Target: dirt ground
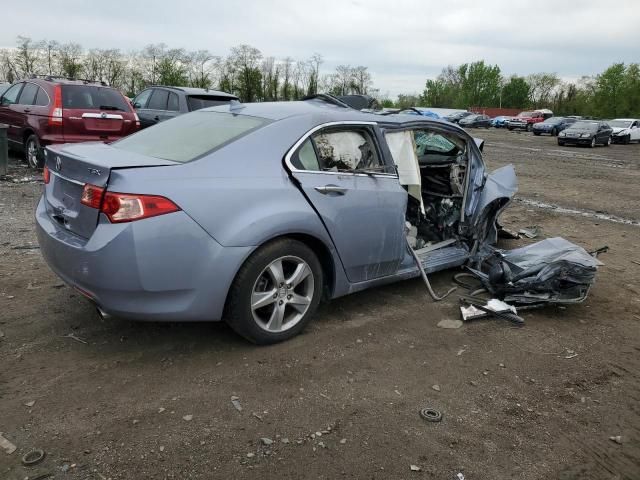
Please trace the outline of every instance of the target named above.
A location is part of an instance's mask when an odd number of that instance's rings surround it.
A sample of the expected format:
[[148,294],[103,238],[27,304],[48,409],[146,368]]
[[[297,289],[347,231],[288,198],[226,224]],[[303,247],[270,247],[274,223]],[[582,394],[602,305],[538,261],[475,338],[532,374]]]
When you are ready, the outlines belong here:
[[[418,279],[352,295],[326,304],[304,334],[286,343],[260,349],[243,341],[224,324],[158,324],[100,320],[89,303],[60,282],[44,263],[37,248],[32,215],[42,185],[0,181],[0,432],[18,447],[12,455],[0,450],[0,479],[32,479],[47,472],[57,479],[212,479],[251,478],[458,479],[461,472],[466,480],[528,479],[640,479],[640,226],[604,220],[602,213],[637,222],[640,218],[640,145],[560,149],[553,138],[484,129],[474,135],[487,139],[485,157],[490,169],[514,162],[521,183],[518,198],[502,217],[506,227],[542,226],[542,237],[562,236],[589,249],[609,245],[595,288],[584,305],[524,312],[526,325],[520,330],[498,320],[481,320],[456,330],[436,328],[439,320],[460,318],[456,296],[434,304]],[[21,465],[21,456],[33,449],[44,449],[47,457],[34,468]],[[426,406],[443,412],[441,423],[426,423],[417,413]],[[450,287],[453,270],[432,276],[438,292]],[[531,200],[573,209],[573,213],[534,206]],[[27,169],[14,164],[10,173],[16,178],[32,175]],[[531,240],[507,240],[502,245],[514,248]],[[235,409],[231,397],[236,396],[243,410]]]

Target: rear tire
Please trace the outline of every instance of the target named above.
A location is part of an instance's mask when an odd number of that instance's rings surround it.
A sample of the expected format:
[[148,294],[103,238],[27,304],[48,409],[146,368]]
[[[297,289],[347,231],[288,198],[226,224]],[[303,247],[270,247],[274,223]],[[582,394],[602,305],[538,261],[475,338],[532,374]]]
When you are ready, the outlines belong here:
[[630,143],[631,139],[630,140],[630,135],[626,135],[623,139],[623,142],[621,142],[625,145],[628,145]]
[[319,304],[323,289],[323,273],[321,265],[315,253],[303,243],[293,239],[283,238],[264,245],[254,252],[241,267],[231,287],[224,315],[227,322],[234,331],[255,344],[264,345],[276,343],[292,338],[301,332],[309,323]]
[[31,134],[26,140],[24,144],[24,150],[25,160],[29,167],[34,169],[38,169],[43,167],[43,159],[42,159],[40,142],[38,138],[35,134]]
[[558,131],[557,128],[553,128],[551,134],[552,136],[556,136],[558,135]]

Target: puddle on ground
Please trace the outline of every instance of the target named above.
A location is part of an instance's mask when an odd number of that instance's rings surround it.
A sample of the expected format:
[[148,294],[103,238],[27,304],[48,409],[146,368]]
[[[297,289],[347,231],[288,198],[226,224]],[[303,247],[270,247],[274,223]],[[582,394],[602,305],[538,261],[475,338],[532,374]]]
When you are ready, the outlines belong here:
[[628,225],[640,226],[640,220],[633,220],[598,212],[564,207],[539,201],[525,198],[515,198],[515,201],[526,205],[548,210],[563,214],[569,214],[578,215],[594,219],[610,221],[616,223]]

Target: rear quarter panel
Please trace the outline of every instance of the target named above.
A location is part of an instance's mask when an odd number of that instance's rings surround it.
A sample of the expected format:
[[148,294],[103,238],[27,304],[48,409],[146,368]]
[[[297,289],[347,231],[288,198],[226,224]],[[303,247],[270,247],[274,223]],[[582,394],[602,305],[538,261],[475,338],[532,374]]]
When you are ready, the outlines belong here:
[[206,230],[216,241],[225,246],[253,246],[261,244],[268,238],[293,230],[310,233],[322,234],[324,229],[315,212],[290,178],[283,165],[283,156],[300,136],[311,128],[311,124],[299,121],[284,120],[269,125],[198,160],[173,166],[117,170],[112,170],[108,189],[116,191],[165,195],[176,203]]

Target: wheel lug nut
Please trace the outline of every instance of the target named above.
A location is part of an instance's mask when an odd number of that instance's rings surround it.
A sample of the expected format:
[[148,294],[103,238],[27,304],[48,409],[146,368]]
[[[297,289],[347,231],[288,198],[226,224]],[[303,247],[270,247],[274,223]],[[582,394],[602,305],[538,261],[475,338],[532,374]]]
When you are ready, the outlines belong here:
[[289,285],[288,283],[286,286],[287,289],[290,289],[291,287],[290,283]]
[[292,297],[292,295],[288,295],[287,298],[289,301]]
[[276,299],[278,295],[276,294],[278,293],[274,294],[273,293],[273,298]]
[[282,305],[284,303],[283,300],[280,300],[279,303],[279,305]]

